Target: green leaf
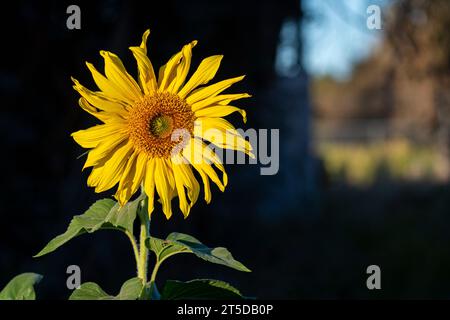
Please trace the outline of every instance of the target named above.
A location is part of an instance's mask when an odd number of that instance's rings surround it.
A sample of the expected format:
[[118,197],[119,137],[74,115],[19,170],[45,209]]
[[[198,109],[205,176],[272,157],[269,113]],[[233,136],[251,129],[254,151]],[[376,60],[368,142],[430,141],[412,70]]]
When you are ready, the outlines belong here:
[[148,248],[152,250],[156,255],[159,262],[161,262],[170,256],[176,254],[185,252],[186,253],[192,253],[189,249],[184,246],[173,241],[158,239],[160,238],[151,237],[146,240],[146,244]]
[[139,298],[142,292],[143,288],[143,284],[141,279],[137,277],[131,279],[126,281],[122,286],[119,293],[114,299],[115,300],[135,300]]
[[101,228],[106,221],[109,213],[116,203],[113,199],[102,199],[95,202],[84,214],[80,215],[74,216],[71,223],[71,225],[73,221],[77,227],[87,232],[91,233],[96,231]]
[[91,282],[86,282],[88,283],[83,283],[79,288],[75,289],[69,298],[69,300],[112,300],[113,297],[108,295],[108,294],[101,289],[100,286],[95,283]]
[[0,300],[35,300],[36,297],[34,289],[34,285],[40,282],[42,276],[38,274],[34,273],[23,273],[13,278],[4,288],[0,293]]
[[240,271],[251,272],[251,270],[246,267],[240,262],[234,259],[231,253],[225,247],[210,248],[201,243],[199,240],[189,235],[181,233],[172,233],[164,240],[153,238],[147,239],[146,244],[156,254],[158,261],[162,262],[165,259],[172,255],[180,253],[193,253],[198,257],[209,262],[223,265]]
[[115,203],[112,199],[103,199],[97,201],[82,215],[75,216],[70,223],[66,232],[54,238],[37,254],[33,257],[39,257],[49,253],[55,250],[67,242],[81,234],[88,232],[93,232],[99,229],[102,225],[111,209],[114,207]]
[[84,214],[73,217],[66,232],[54,238],[37,254],[33,257],[39,257],[52,252],[70,240],[84,233],[92,233],[100,229],[112,229],[132,232],[137,210],[141,201],[145,195],[141,194],[138,198],[133,201],[128,202],[125,206],[121,207],[117,202],[111,199],[104,199],[96,201]]
[[69,300],[135,300],[139,298],[142,292],[143,288],[142,280],[136,277],[126,281],[122,286],[118,295],[114,296],[108,294],[100,288],[100,286],[93,282],[89,282],[82,284],[79,288],[74,290],[74,291],[69,298]]
[[118,202],[111,209],[106,219],[106,221],[110,223],[116,227],[123,228],[133,234],[133,227],[139,207],[141,201],[145,198],[145,194],[141,194],[139,197],[134,200],[127,203],[121,208]]
[[173,280],[168,280],[165,285],[161,295],[161,299],[166,300],[200,299],[242,299],[244,298],[238,289],[223,281],[207,279],[196,279],[188,282],[184,282]]

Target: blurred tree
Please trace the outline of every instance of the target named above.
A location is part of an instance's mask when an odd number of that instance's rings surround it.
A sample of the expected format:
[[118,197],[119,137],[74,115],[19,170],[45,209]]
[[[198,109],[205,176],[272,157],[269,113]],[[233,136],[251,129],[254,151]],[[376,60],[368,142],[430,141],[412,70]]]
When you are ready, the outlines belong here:
[[442,167],[442,176],[448,180],[450,176],[450,64],[450,2],[446,0],[412,0],[410,1],[400,1],[393,6],[387,21],[386,34],[386,45],[392,52],[392,67],[395,72],[396,78],[395,86],[398,91],[396,103],[396,114],[400,121],[404,118],[416,118],[415,125],[425,117],[430,128],[435,130],[440,152],[443,160]]
[[[392,136],[403,136],[423,143],[436,142],[441,153],[440,174],[444,180],[449,180],[450,174],[450,44],[450,2],[446,0],[413,0],[409,1],[395,1],[387,7],[384,13],[384,39],[368,59],[356,65],[349,80],[340,82],[330,78],[315,79],[313,87],[313,99],[315,106],[315,115],[321,118],[330,119],[335,123],[341,123],[337,130],[355,128],[354,137],[358,137],[357,129],[361,126],[354,120],[381,120],[381,137]],[[362,130],[367,131],[363,126]]]

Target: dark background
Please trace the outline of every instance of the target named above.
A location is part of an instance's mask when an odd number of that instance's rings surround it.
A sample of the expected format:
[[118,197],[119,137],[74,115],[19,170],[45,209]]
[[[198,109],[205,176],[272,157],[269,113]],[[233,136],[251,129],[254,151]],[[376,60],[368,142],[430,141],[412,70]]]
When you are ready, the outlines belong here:
[[[95,124],[95,120],[77,106],[78,95],[71,87],[70,75],[93,90],[94,84],[84,63],[90,61],[101,69],[102,60],[97,51],[104,49],[119,54],[130,73],[135,74],[135,63],[128,46],[140,44],[142,33],[149,27],[152,31],[148,44],[150,57],[156,69],[190,40],[196,39],[200,42],[194,50],[193,67],[203,58],[213,54],[225,54],[217,79],[246,74],[246,79],[234,87],[234,92],[250,92],[254,97],[240,103],[248,112],[247,128],[280,128],[280,172],[274,176],[260,176],[259,165],[228,165],[229,185],[224,194],[213,188],[213,201],[209,206],[199,200],[186,221],[177,209],[168,222],[157,209],[152,219],[151,234],[162,237],[173,231],[190,233],[210,246],[224,246],[254,272],[244,274],[182,255],[164,264],[158,278],[159,285],[166,279],[218,278],[236,285],[246,295],[264,298],[445,298],[450,296],[450,203],[448,178],[398,179],[382,168],[376,171],[376,182],[362,186],[356,185],[327,171],[326,160],[316,149],[315,121],[329,115],[320,100],[325,94],[336,98],[336,91],[321,91],[316,79],[303,70],[301,56],[293,65],[299,70],[289,77],[278,74],[274,66],[283,23],[289,19],[300,25],[311,16],[301,10],[301,1],[236,1],[185,1],[175,0],[134,2],[110,1],[47,2],[21,1],[1,7],[2,52],[0,82],[2,100],[0,124],[2,147],[2,177],[0,211],[0,287],[17,274],[30,271],[45,275],[38,288],[38,298],[64,299],[71,294],[66,285],[66,267],[73,264],[81,266],[83,282],[94,281],[110,294],[116,294],[124,281],[134,276],[135,270],[131,247],[123,235],[112,232],[99,232],[77,238],[50,255],[37,259],[32,258],[48,241],[65,230],[72,216],[84,212],[95,199],[112,196],[113,190],[99,195],[86,186],[88,171],[80,173],[84,160],[76,158],[84,152],[70,137],[70,133]],[[382,272],[382,290],[369,291],[366,287],[366,267],[372,264],[380,265]],[[68,30],[66,8],[73,3],[81,7],[81,30]],[[448,92],[448,63],[435,66],[439,72],[430,76]],[[370,94],[377,97],[386,96],[386,86],[378,91],[360,90],[355,109]],[[399,89],[392,84],[392,69],[388,69],[381,81],[394,91]],[[405,54],[398,54],[399,59],[416,74]],[[349,88],[338,90],[340,97],[358,86],[346,84]],[[437,103],[439,111],[448,109],[448,99]],[[423,5],[417,1],[400,1],[398,5]],[[393,27],[385,29],[392,35],[404,33]],[[394,37],[390,40],[403,49],[403,41]],[[299,37],[296,50],[301,53],[304,45]],[[239,117],[231,117],[237,127],[242,127]],[[368,72],[363,78],[372,80],[375,74]],[[440,123],[432,131],[449,127]],[[393,113],[389,110],[382,114],[387,119]],[[448,17],[448,6],[444,6],[444,17]],[[449,44],[446,37],[438,43]],[[449,62],[445,52],[443,62]]]

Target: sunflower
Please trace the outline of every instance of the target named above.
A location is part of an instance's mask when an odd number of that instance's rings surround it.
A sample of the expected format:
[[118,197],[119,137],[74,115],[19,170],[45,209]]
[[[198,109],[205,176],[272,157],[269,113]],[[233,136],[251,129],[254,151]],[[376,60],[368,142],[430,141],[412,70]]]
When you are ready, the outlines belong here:
[[223,55],[215,55],[203,59],[195,72],[188,79],[192,52],[198,41],[188,43],[161,67],[156,78],[152,64],[147,55],[147,39],[151,30],[147,30],[143,35],[141,45],[129,48],[137,61],[137,82],[126,70],[119,57],[109,51],[99,51],[105,63],[104,76],[91,63],[86,63],[100,91],[91,91],[72,78],[75,90],[81,95],[79,102],[80,107],[103,123],[72,133],[72,137],[81,147],[89,149],[83,170],[88,167],[93,167],[87,181],[88,186],[95,187],[95,192],[102,192],[117,187],[115,197],[123,207],[141,186],[148,197],[148,209],[149,215],[154,211],[154,198],[159,197],[165,217],[170,218],[172,214],[172,199],[178,197],[180,210],[186,218],[200,193],[200,186],[194,172],[201,178],[204,188],[204,198],[207,203],[211,202],[210,180],[223,192],[227,184],[227,176],[220,158],[215,151],[216,147],[244,152],[253,157],[251,145],[239,133],[230,122],[221,118],[238,111],[246,122],[246,111],[228,104],[235,100],[250,97],[248,93],[222,94],[225,89],[242,80],[244,76],[228,79],[208,85],[218,71]]

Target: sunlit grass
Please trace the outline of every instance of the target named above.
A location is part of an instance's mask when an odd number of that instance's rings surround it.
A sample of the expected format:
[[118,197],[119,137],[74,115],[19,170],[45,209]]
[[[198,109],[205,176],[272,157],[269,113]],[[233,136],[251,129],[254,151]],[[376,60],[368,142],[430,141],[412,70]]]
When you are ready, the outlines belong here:
[[423,179],[434,180],[438,177],[439,167],[438,169],[439,156],[435,147],[431,145],[420,145],[414,144],[405,140],[394,140],[367,144],[345,143],[323,143],[317,147],[318,154],[324,161],[325,169],[330,176],[332,180],[344,181],[352,184],[361,185],[367,185],[383,179],[390,179],[410,181]]

